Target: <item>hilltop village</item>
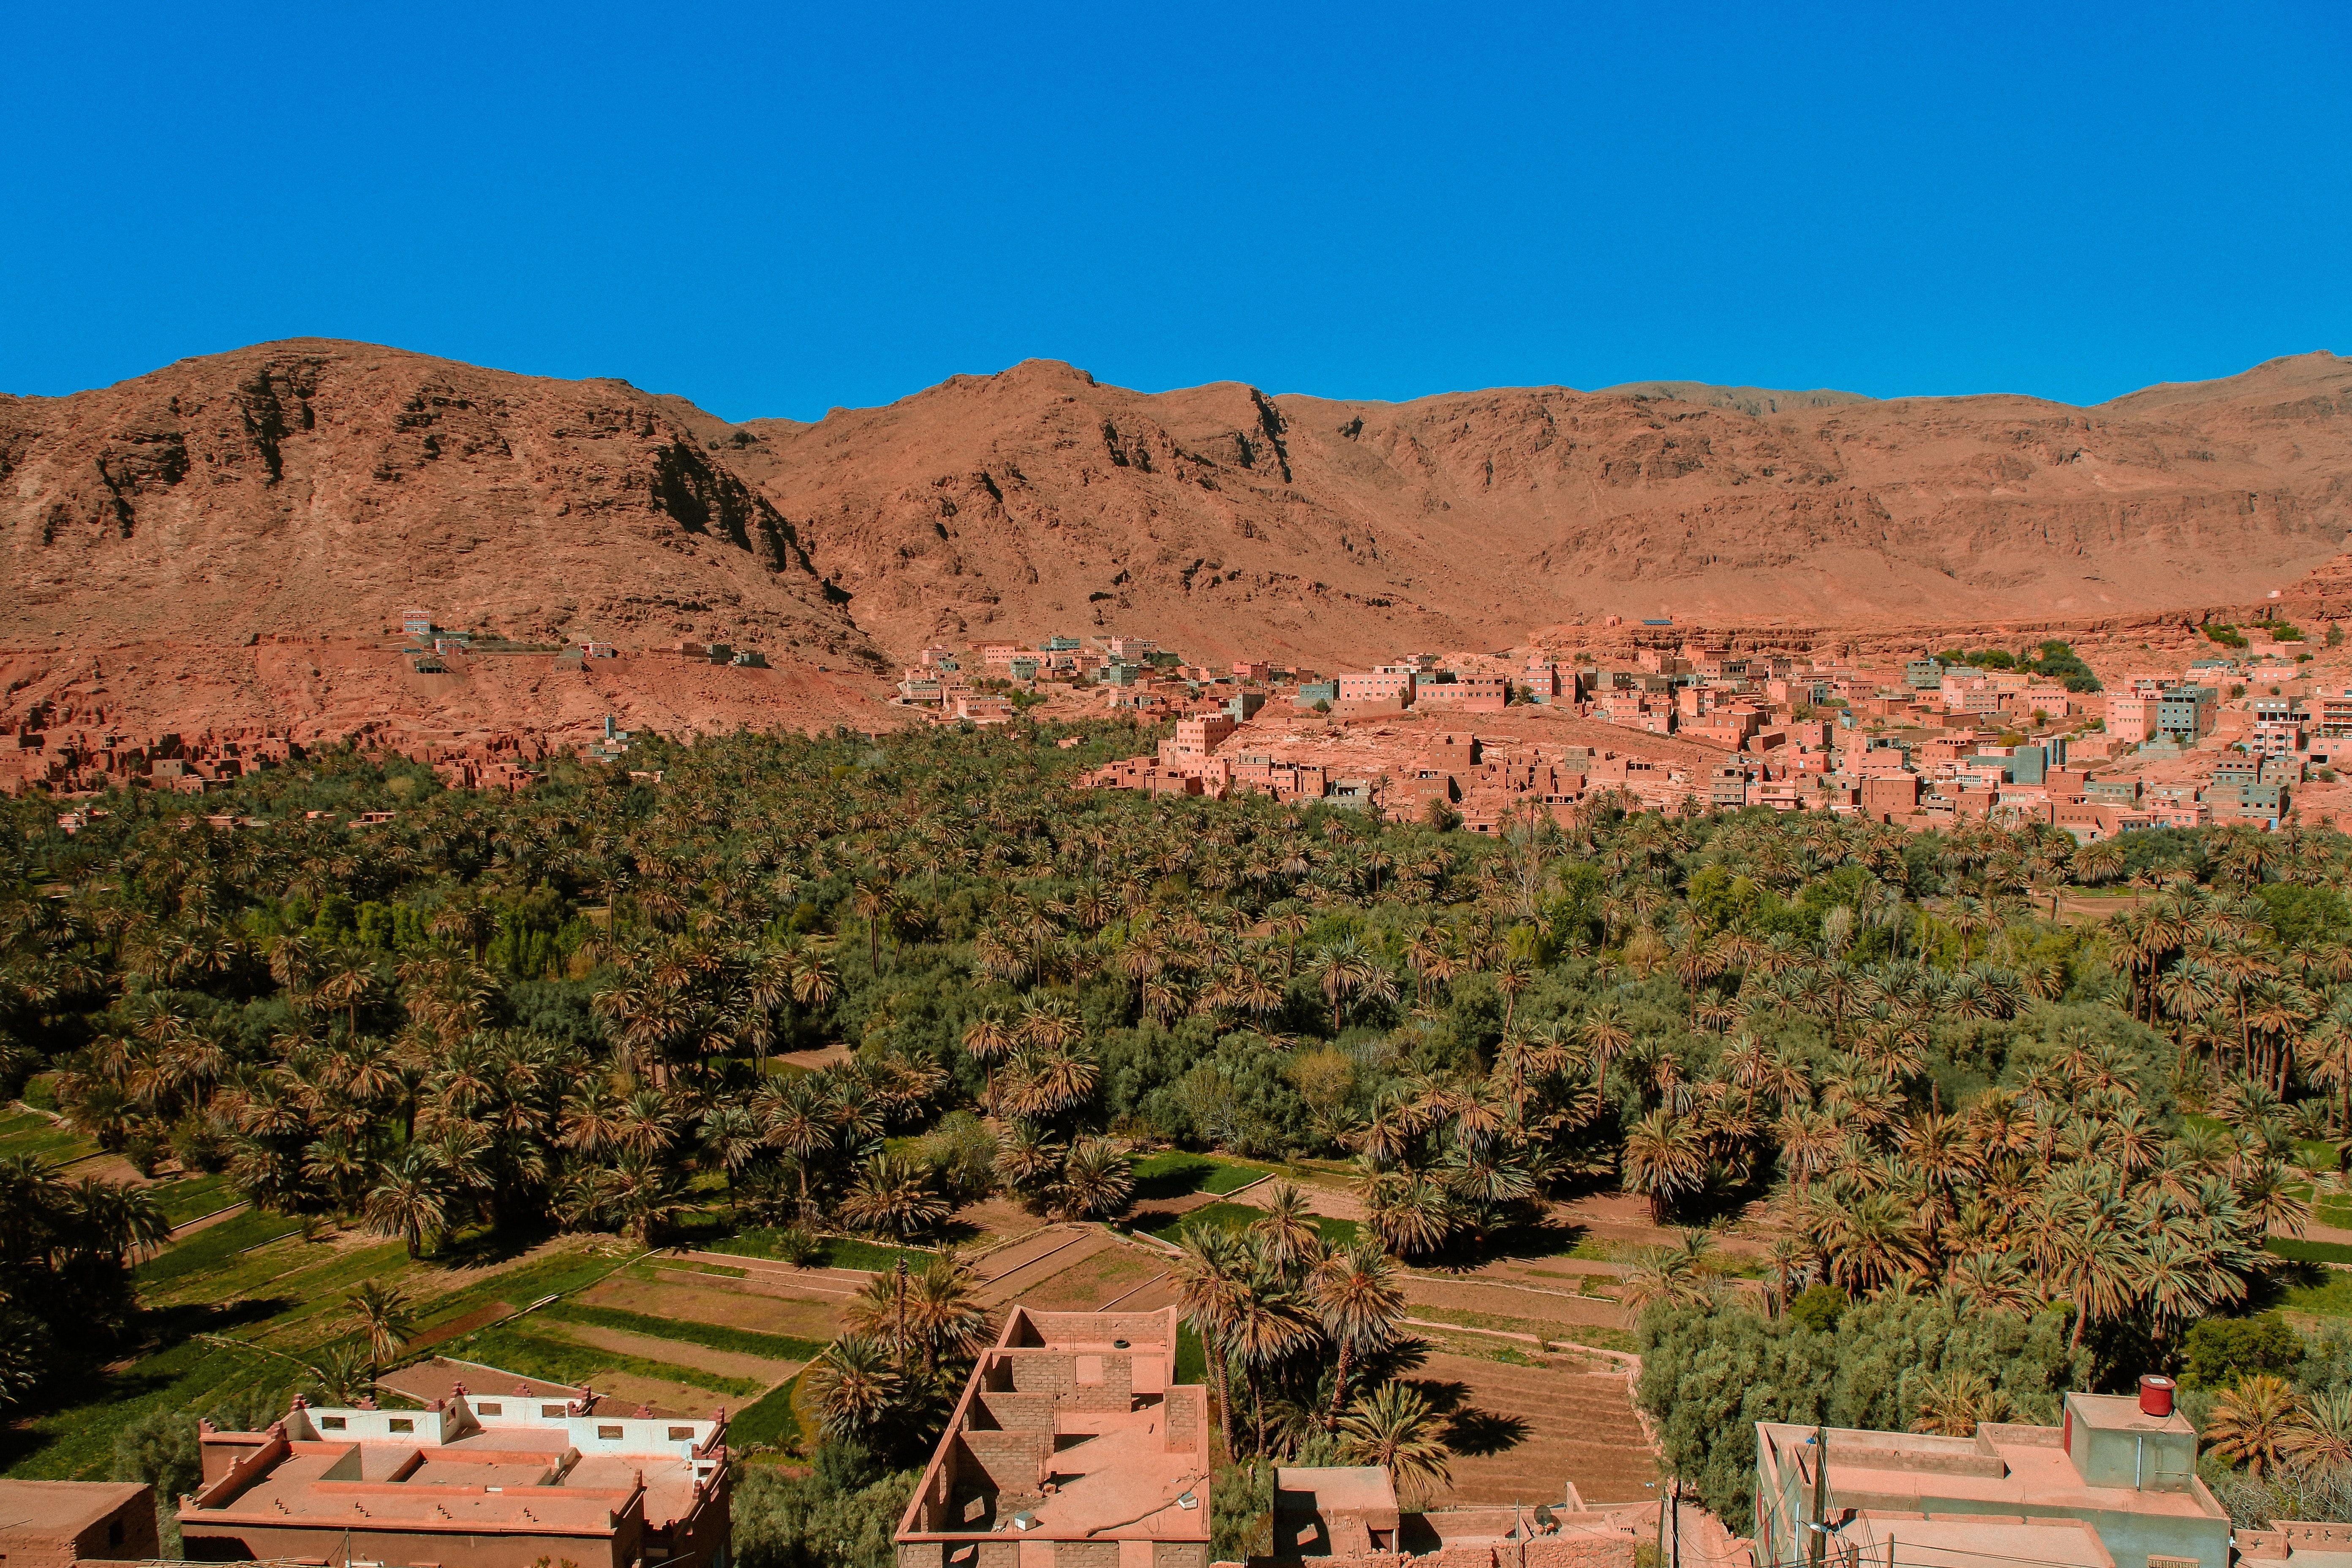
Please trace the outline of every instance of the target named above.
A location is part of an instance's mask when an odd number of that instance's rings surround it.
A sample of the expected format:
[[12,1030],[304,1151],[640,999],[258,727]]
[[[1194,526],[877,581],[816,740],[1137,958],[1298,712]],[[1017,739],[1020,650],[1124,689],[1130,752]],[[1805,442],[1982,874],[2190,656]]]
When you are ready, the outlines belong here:
[[2336,753],[2352,742],[2352,687],[2326,684],[2316,668],[2342,636],[2273,626],[2210,628],[2185,659],[2123,666],[2105,679],[2063,642],[2028,650],[1948,648],[1889,660],[1738,650],[1698,631],[1611,659],[1537,647],[1515,656],[1407,654],[1362,672],[1279,669],[1262,660],[1201,668],[1139,637],[927,648],[898,681],[899,700],[940,721],[994,724],[1042,704],[1056,717],[1090,706],[1174,727],[1155,751],[1097,769],[1089,786],[1218,798],[1257,791],[1282,800],[1319,800],[1492,834],[1513,810],[1534,805],[1562,817],[1601,795],[1659,810],[1825,811],[1921,830],[1969,821],[2057,826],[2086,843],[2142,828],[2244,824],[2266,829],[2335,808]]

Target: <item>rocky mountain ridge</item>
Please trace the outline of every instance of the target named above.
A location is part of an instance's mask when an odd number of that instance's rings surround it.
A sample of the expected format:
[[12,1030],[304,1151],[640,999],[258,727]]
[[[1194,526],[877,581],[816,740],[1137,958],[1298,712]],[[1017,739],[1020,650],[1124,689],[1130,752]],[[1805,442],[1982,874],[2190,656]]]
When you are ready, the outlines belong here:
[[[260,638],[380,637],[410,608],[529,642],[594,637],[645,648],[683,637],[760,647],[778,668],[768,696],[737,705],[692,682],[646,710],[691,722],[857,717],[892,665],[926,643],[1125,630],[1209,658],[1256,653],[1334,668],[1409,647],[1505,647],[1538,628],[1660,618],[1758,628],[2101,623],[2275,603],[2337,614],[2352,584],[2352,361],[2324,353],[2273,361],[2226,381],[2156,386],[2090,409],[2014,396],[1897,399],[1653,382],[1603,392],[1499,388],[1387,404],[1278,395],[1234,383],[1142,395],[1050,360],[948,381],[894,404],[802,421],[722,422],[684,399],[612,382],[532,378],[365,344],[300,339],[183,362],[114,386],[59,398],[0,397],[0,707],[67,695],[102,653],[125,706],[166,713],[192,682],[218,704],[324,724],[359,711],[415,724],[490,721],[460,693],[346,684],[305,657],[266,677],[234,653]],[[544,704],[529,683],[501,685],[496,721],[529,725]]]

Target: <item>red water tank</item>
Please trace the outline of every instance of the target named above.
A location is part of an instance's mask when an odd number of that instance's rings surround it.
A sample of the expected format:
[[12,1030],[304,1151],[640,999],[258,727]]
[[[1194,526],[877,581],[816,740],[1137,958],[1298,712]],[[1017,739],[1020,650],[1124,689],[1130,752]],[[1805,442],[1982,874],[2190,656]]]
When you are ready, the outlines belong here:
[[2171,1378],[2156,1374],[2142,1374],[2138,1380],[2138,1405],[2142,1414],[2157,1417],[2168,1417],[2173,1413],[2175,1383]]

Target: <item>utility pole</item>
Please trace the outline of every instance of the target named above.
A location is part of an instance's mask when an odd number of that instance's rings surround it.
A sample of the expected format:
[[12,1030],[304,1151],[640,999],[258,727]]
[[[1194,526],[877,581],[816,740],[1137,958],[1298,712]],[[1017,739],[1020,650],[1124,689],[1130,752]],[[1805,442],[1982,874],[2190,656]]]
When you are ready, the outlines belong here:
[[1679,1479],[1678,1474],[1672,1481],[1671,1503],[1674,1512],[1671,1568],[1681,1568],[1679,1553]]
[[1808,1552],[1811,1568],[1822,1568],[1825,1554],[1828,1493],[1826,1479],[1826,1443],[1824,1428],[1817,1426],[1814,1438],[1812,1518]]

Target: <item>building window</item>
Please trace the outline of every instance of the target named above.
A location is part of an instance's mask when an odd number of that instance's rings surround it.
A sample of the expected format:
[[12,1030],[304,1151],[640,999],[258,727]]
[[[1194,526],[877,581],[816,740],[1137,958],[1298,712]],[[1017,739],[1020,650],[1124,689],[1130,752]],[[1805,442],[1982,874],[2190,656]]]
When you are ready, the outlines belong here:
[[332,1431],[342,1431],[345,1426],[345,1418],[341,1416],[322,1416],[319,1422],[322,1430]]
[[540,1414],[542,1418],[556,1418],[564,1416],[567,1413],[566,1405],[541,1405]]
[[494,1415],[502,1415],[502,1402],[479,1402],[476,1407],[478,1414]]
[[674,1426],[667,1428],[668,1439],[674,1441],[691,1441],[694,1436],[694,1431],[691,1426]]
[[617,1425],[600,1425],[597,1429],[597,1436],[600,1440],[617,1440],[624,1436],[624,1428]]
[[413,1418],[393,1417],[388,1422],[390,1431],[394,1434],[413,1434],[415,1427]]

